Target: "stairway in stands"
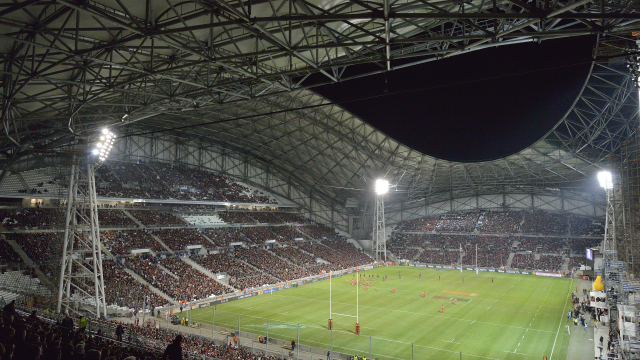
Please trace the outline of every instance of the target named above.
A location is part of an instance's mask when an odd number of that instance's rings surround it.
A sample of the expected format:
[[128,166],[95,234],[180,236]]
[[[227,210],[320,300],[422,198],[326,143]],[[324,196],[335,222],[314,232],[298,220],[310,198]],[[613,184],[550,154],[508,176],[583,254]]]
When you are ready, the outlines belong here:
[[223,285],[228,286],[232,288],[236,291],[238,290],[234,288],[233,287],[218,280],[215,274],[207,269],[201,265],[197,263],[188,257],[183,256],[179,258],[181,259],[181,260],[200,272],[204,274],[211,279],[216,282]]
[[122,210],[125,215],[131,219],[141,228],[145,228],[145,226],[129,212],[126,210]]
[[507,268],[511,268],[511,265],[514,258],[515,254],[514,252],[510,252],[507,262],[506,266]]

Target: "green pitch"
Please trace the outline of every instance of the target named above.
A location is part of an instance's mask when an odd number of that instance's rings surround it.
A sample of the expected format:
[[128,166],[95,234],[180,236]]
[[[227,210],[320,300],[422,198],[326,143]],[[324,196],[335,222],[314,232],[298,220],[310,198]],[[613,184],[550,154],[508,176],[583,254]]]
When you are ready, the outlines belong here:
[[[373,357],[380,359],[411,359],[413,350],[414,359],[459,359],[461,351],[463,359],[542,359],[545,355],[551,360],[566,360],[568,342],[566,313],[571,309],[570,290],[573,286],[572,280],[527,275],[463,272],[453,270],[439,271],[430,268],[390,267],[360,272],[369,275],[380,275],[366,291],[363,285],[358,290],[359,308],[356,314],[356,286],[351,285],[352,274],[332,279],[333,351],[368,356],[370,336]],[[299,323],[301,344],[329,349],[331,340],[331,332],[327,330],[329,314],[329,280],[218,305],[215,314],[215,325],[237,330],[239,313],[241,330],[265,336],[268,317],[269,336],[289,341],[296,339]],[[192,321],[212,324],[212,308],[193,309]],[[355,335],[356,315],[360,317],[361,335]],[[388,280],[382,281],[382,275],[388,275]],[[399,270],[403,278],[398,277]]]

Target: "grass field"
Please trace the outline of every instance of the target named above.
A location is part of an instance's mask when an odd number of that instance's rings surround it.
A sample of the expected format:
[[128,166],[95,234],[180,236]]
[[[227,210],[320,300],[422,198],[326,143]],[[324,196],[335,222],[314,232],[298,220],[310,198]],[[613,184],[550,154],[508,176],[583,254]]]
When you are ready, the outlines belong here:
[[[411,359],[413,350],[415,359],[459,359],[462,352],[462,359],[542,359],[544,355],[551,359],[565,360],[567,356],[568,337],[564,328],[567,313],[571,307],[569,289],[573,285],[572,280],[524,275],[489,273],[460,272],[452,270],[440,271],[428,268],[390,267],[365,271],[365,275],[388,275],[388,281],[376,279],[367,292],[364,286],[359,287],[359,319],[361,334],[355,336],[356,310],[356,286],[350,285],[351,275],[334,278],[332,282],[333,351],[355,354],[368,354],[370,336],[373,356],[379,359]],[[296,338],[298,322],[300,326],[300,344],[329,348],[331,335],[327,328],[329,313],[329,280],[315,283],[218,305],[215,314],[215,324],[237,330],[239,313],[241,331],[265,335],[268,317],[269,336],[290,341]],[[212,324],[212,308],[194,309],[191,317],[194,321]],[[459,300],[456,306],[453,302],[454,297]],[[401,270],[402,280],[397,279]],[[441,313],[442,304],[446,309]],[[422,280],[417,276],[422,272]]]

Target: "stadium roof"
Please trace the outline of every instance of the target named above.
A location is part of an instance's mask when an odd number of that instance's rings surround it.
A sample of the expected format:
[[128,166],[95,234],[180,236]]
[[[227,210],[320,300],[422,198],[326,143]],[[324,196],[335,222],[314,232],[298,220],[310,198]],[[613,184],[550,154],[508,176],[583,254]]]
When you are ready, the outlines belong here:
[[438,199],[506,190],[552,192],[560,188],[580,192],[601,164],[637,126],[638,98],[625,68],[614,62],[595,62],[581,94],[565,117],[542,139],[521,152],[501,159],[478,163],[456,163],[427,156],[402,145],[318,94],[305,82],[310,74],[323,74],[327,83],[349,80],[342,76],[346,67],[366,63],[376,64],[382,72],[490,47],[590,34],[602,34],[598,52],[617,54],[631,48],[631,30],[640,30],[640,7],[632,0],[604,2],[603,7],[588,0],[526,3],[518,0],[428,1],[286,0],[151,2],[119,0],[81,1],[39,1],[0,4],[0,61],[3,71],[3,95],[0,169],[6,169],[34,149],[54,149],[94,133],[99,127],[112,126],[121,136],[159,136],[204,144],[217,144],[261,160],[285,179],[294,177],[305,190],[342,203],[370,188],[372,179],[385,175],[404,195],[397,200]]

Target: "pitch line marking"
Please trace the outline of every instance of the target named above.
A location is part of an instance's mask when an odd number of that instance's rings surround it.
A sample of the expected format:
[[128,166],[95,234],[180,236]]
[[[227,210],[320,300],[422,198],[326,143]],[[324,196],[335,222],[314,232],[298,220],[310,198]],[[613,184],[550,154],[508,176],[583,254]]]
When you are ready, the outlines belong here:
[[[553,355],[558,336],[560,329],[561,323],[562,325],[563,318],[565,314],[566,305],[568,298],[569,297],[566,297],[565,302],[563,309],[563,310],[556,335],[552,349],[552,351],[549,357],[549,360],[553,359]],[[569,293],[573,285],[573,280],[572,278],[570,287],[569,289]]]
[[355,318],[356,316],[349,315],[337,313],[332,313],[333,315],[337,315],[342,316],[351,317]]

